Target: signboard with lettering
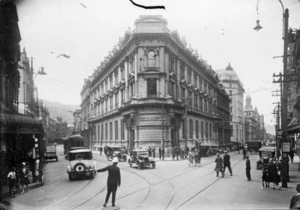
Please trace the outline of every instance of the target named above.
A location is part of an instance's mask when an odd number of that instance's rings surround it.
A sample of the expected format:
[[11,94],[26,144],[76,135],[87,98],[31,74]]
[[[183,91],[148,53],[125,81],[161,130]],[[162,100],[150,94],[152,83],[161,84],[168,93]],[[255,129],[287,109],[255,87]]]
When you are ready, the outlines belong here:
[[144,115],[140,116],[140,121],[159,121],[163,120],[163,117],[159,115],[145,115],[143,116]]
[[290,152],[290,142],[282,142],[282,152]]

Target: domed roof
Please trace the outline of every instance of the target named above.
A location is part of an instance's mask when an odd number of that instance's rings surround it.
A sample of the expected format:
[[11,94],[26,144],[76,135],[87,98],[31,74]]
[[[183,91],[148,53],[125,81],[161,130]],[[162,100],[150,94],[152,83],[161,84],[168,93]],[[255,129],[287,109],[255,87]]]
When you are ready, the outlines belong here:
[[225,69],[225,70],[229,71],[233,71],[233,69],[230,63],[230,61],[228,65]]

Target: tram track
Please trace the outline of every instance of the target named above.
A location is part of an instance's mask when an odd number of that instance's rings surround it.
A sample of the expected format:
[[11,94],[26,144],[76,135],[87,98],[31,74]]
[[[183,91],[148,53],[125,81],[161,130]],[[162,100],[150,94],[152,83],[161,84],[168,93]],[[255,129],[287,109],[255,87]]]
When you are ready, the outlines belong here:
[[[180,205],[175,208],[175,210],[180,208],[182,207],[190,201],[194,199],[197,196],[204,192],[215,184],[223,178],[219,178],[215,180],[207,185],[203,188],[188,199],[180,204]],[[236,167],[239,162],[243,161],[244,160],[239,159],[233,164],[232,169]],[[213,171],[208,174],[204,175],[202,178],[205,176],[209,175],[215,172]]]
[[[214,158],[213,160],[201,165],[198,167],[190,167],[189,170],[185,171],[179,173],[174,176],[168,177],[164,177],[153,172],[149,172],[153,175],[163,180],[161,180],[152,185],[150,181],[155,178],[148,179],[140,174],[135,172],[130,168],[122,168],[120,169],[135,175],[143,179],[143,181],[134,184],[122,189],[123,190],[143,183],[147,183],[147,186],[121,196],[116,199],[116,201],[126,198],[135,194],[143,191],[148,190],[145,196],[133,209],[145,209],[149,208],[154,205],[158,202],[162,200],[171,195],[171,197],[164,209],[168,209],[172,202],[177,192],[191,185],[195,184],[194,180],[190,182],[184,186],[176,190],[174,186],[171,181],[176,178],[183,176],[207,166],[214,164]],[[159,199],[144,207],[142,205],[148,198],[151,192],[151,188],[164,183],[164,182],[168,183],[170,187],[170,193],[167,195]],[[71,210],[75,209],[82,206],[93,199],[100,194],[103,193],[106,188],[106,186],[98,191],[93,195],[89,198],[72,207]],[[177,209],[183,206],[192,199],[206,190],[220,180],[220,179],[215,180],[187,200],[181,204],[175,209]],[[211,170],[211,172],[202,176],[196,179],[200,179],[210,175],[215,172]],[[237,160],[232,167],[233,168],[242,160]],[[90,182],[80,190],[72,194],[73,195],[81,191],[87,186]],[[94,209],[101,207],[101,205],[97,205]],[[60,204],[63,201],[68,199],[66,199],[59,201]],[[58,203],[54,204],[57,205]],[[45,210],[49,207],[46,208]]]
[[70,195],[61,200],[60,200],[49,206],[42,209],[42,210],[46,210],[58,205],[59,204],[69,199],[70,199],[75,195],[81,192],[90,185],[90,183],[94,180],[89,180],[87,183],[78,190],[74,192]]

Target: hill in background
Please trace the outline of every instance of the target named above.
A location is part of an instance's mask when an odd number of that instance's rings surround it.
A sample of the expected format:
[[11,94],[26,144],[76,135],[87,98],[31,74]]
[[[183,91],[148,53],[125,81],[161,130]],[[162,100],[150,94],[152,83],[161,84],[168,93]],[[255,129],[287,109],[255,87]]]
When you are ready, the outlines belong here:
[[54,118],[59,117],[60,117],[69,124],[73,123],[74,122],[73,113],[76,109],[80,109],[80,106],[78,105],[69,105],[63,104],[59,102],[55,102],[46,100],[45,99],[41,99],[42,102],[43,100],[43,105],[47,107],[50,113],[50,117]]

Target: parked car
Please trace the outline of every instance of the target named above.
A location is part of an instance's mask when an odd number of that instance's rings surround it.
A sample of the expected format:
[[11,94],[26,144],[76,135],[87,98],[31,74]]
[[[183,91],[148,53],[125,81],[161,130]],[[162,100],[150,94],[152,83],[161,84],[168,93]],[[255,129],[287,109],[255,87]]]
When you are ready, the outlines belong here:
[[146,149],[137,149],[130,151],[130,156],[128,160],[130,167],[136,166],[139,168],[137,169],[142,169],[145,167],[151,167],[154,169],[156,166],[155,160],[153,158],[149,157],[148,152]]
[[125,147],[119,146],[107,146],[107,160],[112,160],[114,156],[115,157],[118,157],[119,161],[124,161],[124,163],[127,159],[127,157],[126,150],[123,148]]
[[45,159],[47,160],[52,159],[50,160],[55,159],[57,161],[58,161],[58,157],[56,151],[56,145],[48,145],[47,147],[46,145]]
[[70,182],[71,181],[78,177],[88,177],[92,179],[95,177],[96,173],[96,161],[92,160],[93,158],[92,151],[88,149],[77,149],[69,152],[69,164],[67,168],[67,172],[69,177]]
[[257,158],[257,162],[256,166],[257,170],[262,170],[260,169],[266,168],[269,162],[270,158],[274,158],[276,153],[276,147],[271,147],[265,146],[267,147],[261,147],[259,150],[259,157]]

